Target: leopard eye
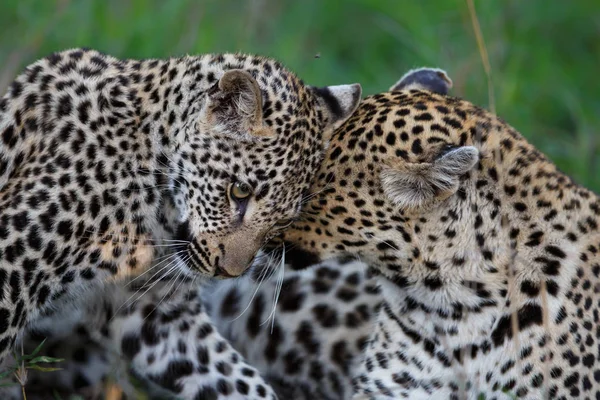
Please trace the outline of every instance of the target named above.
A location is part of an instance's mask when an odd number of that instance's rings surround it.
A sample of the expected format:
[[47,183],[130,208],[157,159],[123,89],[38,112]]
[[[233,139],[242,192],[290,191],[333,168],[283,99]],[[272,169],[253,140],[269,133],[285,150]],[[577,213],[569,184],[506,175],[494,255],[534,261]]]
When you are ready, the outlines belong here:
[[231,185],[229,191],[231,198],[238,201],[247,199],[252,193],[250,186],[242,182],[236,182]]

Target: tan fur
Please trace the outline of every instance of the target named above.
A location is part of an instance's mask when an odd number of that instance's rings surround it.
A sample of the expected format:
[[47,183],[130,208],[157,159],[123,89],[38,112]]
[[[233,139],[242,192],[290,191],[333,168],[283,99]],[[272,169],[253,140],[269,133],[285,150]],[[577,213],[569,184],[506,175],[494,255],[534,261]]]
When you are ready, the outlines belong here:
[[[575,184],[508,124],[467,102],[423,91],[414,90],[379,94],[366,99],[348,122],[336,131],[312,192],[317,194],[303,211],[304,218],[283,234],[283,240],[297,251],[307,251],[323,259],[348,252],[371,265],[380,276],[386,300],[360,375],[354,381],[359,394],[377,393],[372,398],[385,398],[386,389],[395,396],[449,398],[468,382],[467,398],[476,399],[481,392],[493,398],[505,398],[504,392],[533,400],[552,395],[575,398],[587,391],[591,397],[600,395],[600,372],[592,361],[600,357],[600,296],[595,288],[600,285],[600,200],[594,193]],[[442,169],[434,165],[445,157],[440,149],[446,145],[465,153]]]

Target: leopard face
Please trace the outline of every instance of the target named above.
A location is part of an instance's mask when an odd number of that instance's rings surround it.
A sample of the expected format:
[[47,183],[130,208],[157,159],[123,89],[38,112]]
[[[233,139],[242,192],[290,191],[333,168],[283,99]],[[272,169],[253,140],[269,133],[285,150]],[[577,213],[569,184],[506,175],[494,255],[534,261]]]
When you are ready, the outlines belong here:
[[[251,74],[236,73],[231,79],[227,73],[209,93],[198,109],[190,112],[192,123],[184,126],[179,135],[181,139],[180,146],[173,158],[173,173],[169,183],[178,212],[178,235],[180,239],[192,242],[184,256],[193,268],[205,273],[223,276],[236,276],[245,271],[268,234],[273,233],[287,225],[298,215],[302,199],[323,157],[323,150],[328,134],[350,114],[359,100],[360,92],[358,85],[319,89],[305,86],[293,75],[264,63],[261,69],[251,70],[258,76],[256,81]],[[220,84],[226,79],[234,80],[220,89]],[[265,79],[263,71],[273,71]],[[262,90],[257,82],[267,82]],[[230,88],[233,93],[223,93]]]
[[[387,276],[397,280],[402,286],[417,280],[415,265],[426,262],[429,254],[437,251],[440,245],[452,250],[451,241],[462,241],[461,232],[445,235],[439,232],[441,226],[440,219],[448,223],[447,212],[471,197],[463,188],[469,173],[479,162],[483,150],[475,146],[477,132],[485,121],[488,127],[491,121],[472,117],[473,112],[481,117],[481,112],[468,104],[429,92],[413,90],[384,93],[366,99],[351,119],[334,134],[323,165],[310,192],[317,193],[304,211],[302,220],[283,233],[283,240],[298,249],[303,249],[320,257],[349,253],[355,254]],[[461,217],[472,210],[461,211]]]

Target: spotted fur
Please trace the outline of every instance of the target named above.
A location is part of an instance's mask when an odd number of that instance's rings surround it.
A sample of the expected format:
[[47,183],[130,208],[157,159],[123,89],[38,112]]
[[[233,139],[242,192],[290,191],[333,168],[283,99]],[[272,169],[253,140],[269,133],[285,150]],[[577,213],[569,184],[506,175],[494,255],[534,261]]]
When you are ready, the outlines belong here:
[[[205,305],[212,310],[210,320],[204,312],[194,315],[183,311],[182,318],[220,333],[264,376],[282,399],[293,398],[345,399],[351,395],[351,377],[372,327],[376,309],[381,300],[377,288],[361,263],[346,259],[332,260],[305,271],[295,272],[291,270],[298,257],[291,251],[287,259],[290,263],[285,269],[274,273],[272,260],[261,258],[254,267],[253,273],[236,280],[216,281],[202,291]],[[65,358],[60,372],[37,374],[32,372],[27,386],[28,396],[57,390],[67,395],[71,393],[84,394],[101,390],[102,381],[109,376],[126,388],[130,383],[126,380],[128,366],[134,360],[132,372],[144,381],[158,383],[158,388],[175,393],[188,378],[179,376],[168,366],[175,362],[179,365],[195,363],[193,355],[159,350],[173,347],[176,339],[178,348],[208,348],[208,369],[200,381],[205,391],[211,390],[222,398],[230,398],[222,390],[227,386],[224,382],[248,381],[247,375],[235,370],[225,379],[221,372],[229,369],[215,361],[217,357],[203,339],[179,333],[160,318],[152,318],[153,328],[149,330],[144,319],[138,317],[139,310],[152,308],[152,298],[162,298],[155,313],[162,315],[173,307],[173,299],[165,295],[167,287],[161,281],[139,301],[131,303],[126,300],[140,287],[130,287],[125,292],[113,285],[89,299],[95,299],[84,308],[67,300],[36,322],[25,342],[26,348],[33,349],[45,338],[48,354]],[[407,74],[393,86],[395,90],[410,85],[432,90],[451,85],[449,78],[440,70],[420,69]],[[197,299],[189,283],[170,287]],[[157,340],[147,340],[148,332],[159,332]],[[124,303],[130,306],[113,316],[115,310]],[[192,302],[186,310],[202,307],[199,302]],[[272,312],[276,323],[264,323]],[[241,357],[228,350],[225,358]],[[278,292],[277,309],[270,308]],[[139,337],[141,345],[131,345]],[[140,349],[132,356],[130,348]],[[194,394],[192,386],[185,391]]]
[[[351,378],[373,324],[376,310],[381,300],[378,289],[360,261],[347,259],[331,260],[308,270],[297,272],[291,270],[300,258],[291,250],[285,259],[290,263],[283,270],[274,271],[272,259],[260,258],[251,273],[236,280],[215,281],[201,291],[210,316],[193,310],[203,309],[199,299],[197,286],[187,283],[165,285],[164,281],[160,282],[138,301],[131,304],[132,293],[143,288],[131,287],[126,290],[114,285],[99,293],[90,304],[102,304],[83,308],[69,302],[37,322],[28,339],[29,348],[33,348],[44,338],[48,338],[51,354],[67,358],[62,370],[52,374],[33,374],[27,390],[42,393],[58,389],[68,393],[90,392],[112,370],[111,376],[122,376],[133,359],[133,372],[145,381],[151,381],[183,398],[194,398],[194,388],[203,387],[207,394],[217,393],[220,399],[240,395],[237,391],[223,393],[226,383],[247,382],[249,387],[266,384],[259,380],[253,383],[248,377],[249,366],[241,362],[242,370],[224,366],[205,339],[181,333],[174,327],[183,321],[223,335],[268,382],[282,399],[293,398],[344,399],[351,396]],[[395,88],[407,84],[433,90],[452,83],[440,70],[418,69],[396,83]],[[188,349],[198,347],[207,349],[205,370],[201,377],[181,375],[171,365],[196,365],[193,354],[179,352],[181,348]],[[178,319],[165,321],[164,315],[174,308],[184,310]],[[227,349],[224,359],[243,359],[234,350]],[[195,299],[185,306],[173,303],[182,298]],[[157,304],[156,317],[140,318],[150,312]],[[121,304],[128,304],[127,308],[112,316]],[[274,323],[266,323],[270,315],[276,316]],[[88,343],[85,347],[73,346],[77,342]],[[122,378],[120,384],[127,386],[128,382]],[[270,308],[277,299],[277,308]],[[168,288],[178,293],[169,293]]]
[[[305,399],[347,399],[352,396],[351,381],[368,337],[374,326],[374,317],[382,300],[376,282],[368,273],[365,264],[354,258],[341,257],[317,264],[303,271],[293,271],[306,262],[302,252],[297,252],[292,248],[286,252],[284,270],[264,270],[256,266],[252,273],[239,279],[214,282],[205,292],[206,302],[212,310],[211,315],[220,332],[267,378],[282,398]],[[407,72],[390,90],[403,90],[417,88],[446,94],[452,86],[452,81],[442,69],[420,68]],[[279,268],[277,256],[268,260],[271,267]]]
[[348,399],[351,395],[351,379],[373,326],[381,298],[376,283],[367,275],[365,266],[360,261],[349,259],[339,259],[326,262],[303,271],[290,271],[291,265],[286,265],[286,269],[268,272],[260,269],[237,280],[220,281],[205,291],[206,303],[211,305],[211,314],[218,329],[274,387],[281,398],[300,399]]
[[64,362],[56,365],[62,369],[55,372],[31,373],[26,389],[33,394],[57,391],[68,395],[88,393],[94,389],[99,390],[107,378],[115,380],[131,395],[133,389],[128,379],[130,373],[144,384],[153,398],[204,399],[276,399],[275,393],[256,368],[247,363],[242,355],[218,332],[207,314],[201,298],[202,287],[193,282],[163,279],[130,286],[125,291],[122,285],[113,284],[95,292],[83,306],[69,295],[59,300],[60,306],[38,319],[25,338],[26,348],[30,350],[46,339],[42,354],[64,358]]
[[324,162],[311,191],[317,194],[303,210],[303,219],[295,223],[280,238],[299,253],[307,266],[316,259],[348,254],[358,256],[378,274],[385,301],[354,384],[355,398],[476,399],[483,393],[486,399],[600,398],[600,326],[599,321],[600,303],[600,200],[596,194],[576,184],[506,122],[466,101],[420,90],[381,93],[365,99],[352,117],[334,134]]
[[[204,288],[192,283],[160,281],[136,301],[140,294],[151,286],[152,282],[130,287],[126,290],[116,285],[111,285],[91,296],[84,307],[68,298],[60,300],[61,305],[37,320],[25,339],[26,354],[46,338],[42,354],[66,359],[57,365],[62,370],[50,373],[31,372],[26,389],[32,395],[54,391],[70,395],[101,391],[105,379],[112,378],[131,393],[131,384],[127,381],[128,371],[145,383],[149,392],[157,397],[175,395],[181,399],[195,399],[198,393],[220,399],[245,398],[270,398],[258,394],[271,394],[273,389],[281,399],[348,399],[351,395],[351,380],[374,324],[381,298],[376,282],[368,275],[362,262],[347,259],[331,260],[303,271],[275,270],[262,257],[248,274],[235,280],[219,280]],[[247,393],[237,391],[238,387],[249,388]]]
[[[159,257],[172,252],[173,259],[161,266],[170,272],[178,270],[225,277],[240,275],[247,267],[267,235],[296,215],[303,195],[320,162],[326,136],[352,112],[360,97],[359,85],[310,88],[274,60],[239,54],[209,55],[157,60],[118,60],[95,51],[76,49],[52,55],[31,65],[14,81],[0,103],[0,361],[10,350],[19,331],[60,293],[81,289],[102,281],[113,281],[147,271]],[[229,197],[229,188],[238,181],[249,187],[252,194],[243,200]]]

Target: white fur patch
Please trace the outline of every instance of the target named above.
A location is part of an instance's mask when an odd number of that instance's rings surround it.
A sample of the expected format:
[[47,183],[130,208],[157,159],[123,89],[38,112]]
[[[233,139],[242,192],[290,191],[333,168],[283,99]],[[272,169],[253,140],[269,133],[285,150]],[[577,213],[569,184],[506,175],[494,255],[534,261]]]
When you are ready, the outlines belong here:
[[380,176],[383,189],[386,195],[397,205],[402,208],[414,208],[424,206],[437,198],[443,199],[453,194],[458,188],[458,178],[473,168],[479,159],[479,152],[477,148],[470,146],[464,146],[450,151],[431,163],[407,163],[396,168],[392,167],[384,168]]

